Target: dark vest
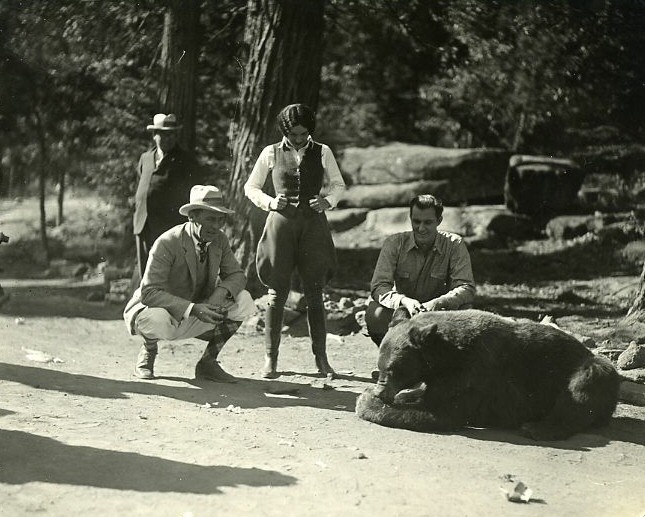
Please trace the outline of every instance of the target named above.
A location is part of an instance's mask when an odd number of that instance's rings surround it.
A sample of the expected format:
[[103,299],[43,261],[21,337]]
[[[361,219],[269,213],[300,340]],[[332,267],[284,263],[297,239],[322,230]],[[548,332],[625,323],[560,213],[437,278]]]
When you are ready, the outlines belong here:
[[323,184],[324,172],[321,161],[321,144],[315,142],[308,145],[300,165],[298,165],[291,151],[283,149],[281,144],[274,144],[275,162],[272,172],[273,183],[276,194],[282,193],[286,195],[290,204],[297,205],[301,203],[308,207],[308,200],[320,193]]

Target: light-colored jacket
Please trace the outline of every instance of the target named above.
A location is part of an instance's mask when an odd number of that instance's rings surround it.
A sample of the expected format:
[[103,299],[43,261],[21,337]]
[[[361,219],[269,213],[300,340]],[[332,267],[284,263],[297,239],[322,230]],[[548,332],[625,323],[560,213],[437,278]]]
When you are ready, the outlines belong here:
[[174,227],[162,234],[155,242],[151,249],[145,271],[140,285],[124,309],[124,319],[130,332],[134,335],[133,322],[137,314],[146,307],[157,307],[166,309],[175,320],[181,321],[190,303],[202,301],[212,294],[216,286],[225,287],[234,298],[243,290],[246,284],[246,276],[234,256],[226,236],[221,231],[208,247],[208,266],[207,285],[197,285],[197,254],[193,240],[189,232],[189,222]]

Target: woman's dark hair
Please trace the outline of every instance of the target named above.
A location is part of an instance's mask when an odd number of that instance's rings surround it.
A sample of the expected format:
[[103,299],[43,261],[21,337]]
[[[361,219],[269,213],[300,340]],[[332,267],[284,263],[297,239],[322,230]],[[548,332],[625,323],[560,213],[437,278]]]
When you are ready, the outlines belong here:
[[310,134],[313,134],[316,124],[314,111],[304,104],[291,104],[281,110],[277,117],[278,126],[283,135],[286,137],[293,127],[300,125],[306,128]]
[[443,206],[441,199],[429,194],[421,194],[412,198],[409,204],[410,210],[410,215],[412,214],[412,210],[415,205],[420,209],[434,208],[437,219],[442,218]]

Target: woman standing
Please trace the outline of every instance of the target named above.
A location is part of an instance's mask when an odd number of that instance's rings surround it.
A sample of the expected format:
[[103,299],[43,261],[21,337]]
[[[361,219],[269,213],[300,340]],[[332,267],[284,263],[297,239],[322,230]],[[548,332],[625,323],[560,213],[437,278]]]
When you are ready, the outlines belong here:
[[[301,278],[307,306],[307,318],[317,370],[325,376],[335,378],[335,373],[328,361],[326,351],[326,325],[322,291],[336,266],[336,255],[327,220],[324,211],[335,207],[345,185],[333,154],[328,146],[314,141],[311,136],[315,129],[315,115],[307,105],[293,104],[285,107],[276,118],[283,137],[280,142],[267,146],[261,153],[244,188],[245,194],[255,205],[269,213],[257,250],[256,263],[259,279],[268,288],[269,300],[266,317],[265,336],[266,356],[262,374],[264,378],[277,378],[277,361],[280,342],[284,308],[290,289],[292,272],[296,268]],[[275,197],[262,191],[266,178],[271,173]],[[324,183],[329,184],[329,194],[324,197],[320,194]]]

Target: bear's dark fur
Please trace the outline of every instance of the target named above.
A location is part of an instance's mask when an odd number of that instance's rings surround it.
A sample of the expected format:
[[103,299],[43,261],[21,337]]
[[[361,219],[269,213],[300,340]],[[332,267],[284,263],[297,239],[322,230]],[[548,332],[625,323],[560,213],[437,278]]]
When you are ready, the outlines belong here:
[[478,310],[446,311],[421,313],[410,319],[406,310],[398,310],[380,347],[378,363],[380,374],[377,386],[365,391],[358,399],[356,410],[359,417],[386,426],[422,431],[450,431],[466,426],[481,427],[520,428],[525,435],[537,440],[559,440],[609,420],[616,408],[620,379],[610,360],[594,355],[573,337],[553,327],[524,320],[516,321]]

